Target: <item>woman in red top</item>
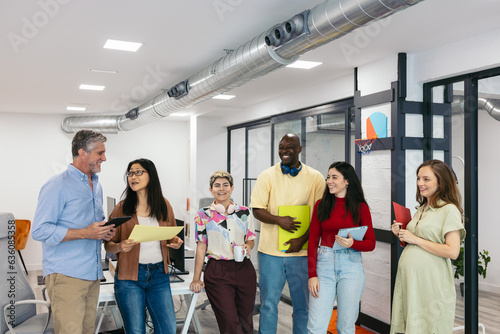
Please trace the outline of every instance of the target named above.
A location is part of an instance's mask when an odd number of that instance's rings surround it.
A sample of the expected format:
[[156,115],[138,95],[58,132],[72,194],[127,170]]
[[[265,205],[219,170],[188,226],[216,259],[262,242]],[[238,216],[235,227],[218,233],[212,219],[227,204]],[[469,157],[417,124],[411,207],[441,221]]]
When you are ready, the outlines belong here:
[[[308,286],[310,293],[308,327],[308,333],[326,333],[334,306],[335,298],[337,296],[337,330],[339,334],[355,334],[355,324],[359,311],[359,305],[364,286],[365,279],[361,251],[372,251],[375,247],[375,239],[370,212],[364,196],[360,181],[351,165],[345,162],[335,162],[329,168],[327,179],[327,187],[321,200],[316,203],[311,221],[308,248],[308,263],[309,277]],[[354,240],[350,233],[344,238],[337,235],[340,229],[357,227],[358,226],[368,226],[363,240]],[[332,248],[336,241],[341,246],[338,250]]]

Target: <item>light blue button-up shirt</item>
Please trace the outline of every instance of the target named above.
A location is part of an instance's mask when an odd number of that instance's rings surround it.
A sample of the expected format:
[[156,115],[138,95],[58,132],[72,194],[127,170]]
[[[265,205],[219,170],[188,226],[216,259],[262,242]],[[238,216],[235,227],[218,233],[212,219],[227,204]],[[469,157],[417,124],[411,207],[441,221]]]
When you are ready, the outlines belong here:
[[51,178],[41,189],[33,224],[32,235],[33,239],[43,242],[43,277],[53,273],[57,273],[76,278],[87,280],[93,280],[100,279],[103,275],[101,261],[101,248],[102,240],[82,239],[62,242],[68,230],[85,228],[95,222],[99,222],[105,219],[103,208],[103,191],[96,174],[92,174],[92,190],[89,185],[88,176],[70,164],[67,170]]

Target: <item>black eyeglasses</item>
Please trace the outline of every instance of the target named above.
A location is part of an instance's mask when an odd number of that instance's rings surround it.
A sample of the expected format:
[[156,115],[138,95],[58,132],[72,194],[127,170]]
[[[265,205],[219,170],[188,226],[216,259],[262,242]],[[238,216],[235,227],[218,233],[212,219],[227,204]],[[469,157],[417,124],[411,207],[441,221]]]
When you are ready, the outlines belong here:
[[128,172],[126,173],[127,177],[133,177],[134,175],[139,176],[143,175],[143,173],[149,173],[145,170],[136,170],[138,171],[134,171]]

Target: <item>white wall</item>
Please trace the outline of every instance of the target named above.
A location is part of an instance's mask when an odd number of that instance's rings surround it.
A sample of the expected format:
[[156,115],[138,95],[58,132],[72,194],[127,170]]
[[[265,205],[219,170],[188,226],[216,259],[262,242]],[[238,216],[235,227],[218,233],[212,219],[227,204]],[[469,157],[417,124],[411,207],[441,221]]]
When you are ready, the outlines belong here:
[[209,190],[209,178],[215,171],[222,170],[227,170],[227,128],[221,125],[221,120],[217,117],[198,117],[198,140],[197,145],[198,150],[197,157],[198,161],[197,170],[197,194],[201,197],[212,197],[212,196]]
[[[390,324],[391,297],[391,251],[390,244],[377,242],[375,250],[371,252],[363,253],[363,260],[366,278],[365,289],[362,297],[361,306],[362,312]],[[362,156],[362,184],[366,199],[369,204],[374,228],[390,230],[391,220],[391,151],[374,151]],[[362,96],[390,89],[392,82],[397,80],[397,54],[390,57],[358,68],[358,84]],[[391,136],[391,112],[390,103],[361,109],[361,126],[362,138],[366,138],[366,119],[374,112],[382,112],[388,117],[387,124],[387,135]]]
[[[0,166],[0,174],[3,180],[0,195],[0,211],[13,213],[16,218],[33,220],[39,191],[47,179],[65,169],[67,164],[71,161],[71,153],[70,146],[71,136],[64,133],[60,128],[62,118],[58,117],[37,115],[21,115],[0,113],[0,155],[2,159]],[[21,252],[28,269],[41,269],[42,256],[41,243],[32,240],[30,236],[25,249]]]
[[194,217],[199,207],[199,199],[203,197],[212,197],[209,188],[209,178],[215,171],[222,170],[227,170],[227,129],[221,125],[221,121],[219,117],[197,117],[192,122],[192,129],[193,133],[190,140],[195,141],[196,153],[191,156],[190,165],[193,170],[191,172],[193,176],[189,183],[193,186],[189,189],[190,207],[190,211],[186,221],[189,225],[190,233],[190,237],[185,240],[187,246],[194,249],[196,248],[196,242],[194,234]]
[[258,104],[252,106],[242,111],[235,112],[232,116],[228,116],[221,120],[225,126],[238,124],[263,118],[278,114],[329,102],[352,97],[354,93],[354,75],[350,75],[345,77],[330,81],[320,83],[305,90],[299,92],[295,92]]
[[[50,177],[66,169],[71,160],[71,141],[74,134],[67,134],[62,131],[60,125],[64,117],[49,115],[35,115],[0,113],[0,146],[2,185],[0,193],[0,211],[13,213],[16,218],[33,220],[40,188]],[[124,175],[128,162],[136,158],[143,157],[152,160],[158,169],[164,195],[171,203],[177,218],[184,219],[186,212],[186,201],[189,184],[187,175],[188,129],[188,122],[162,120],[130,131],[116,134],[106,134],[108,140],[106,144],[107,154],[107,161],[103,164],[100,176],[104,192],[104,197],[109,196],[119,199],[125,187]],[[42,258],[41,243],[30,238],[23,253],[24,260],[29,270],[41,269]]]
[[498,227],[500,219],[498,213],[498,190],[500,187],[500,176],[499,172],[500,160],[497,149],[492,145],[498,141],[497,135],[500,131],[500,121],[496,121],[484,111],[478,114],[479,123],[479,145],[478,153],[479,161],[478,172],[479,192],[478,196],[479,208],[478,227],[479,251],[486,249],[492,259],[488,267],[486,279],[479,278],[479,289],[494,292],[500,295],[500,244],[498,241]]
[[[413,71],[411,73],[414,84],[419,85],[423,83],[466,73],[474,72],[489,68],[500,66],[500,62],[498,55],[500,52],[500,43],[498,37],[500,33],[500,29],[494,29],[484,34],[479,35],[450,44],[445,44],[438,48],[428,50],[414,54],[414,59],[411,67]],[[415,90],[416,86],[412,85],[410,93],[412,97],[422,93]]]

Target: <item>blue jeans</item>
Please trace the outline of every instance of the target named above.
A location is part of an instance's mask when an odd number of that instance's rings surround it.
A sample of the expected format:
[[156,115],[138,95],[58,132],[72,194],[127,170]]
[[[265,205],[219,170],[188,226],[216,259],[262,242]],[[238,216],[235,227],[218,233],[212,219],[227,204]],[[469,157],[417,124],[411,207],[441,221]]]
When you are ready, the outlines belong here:
[[321,246],[318,250],[317,263],[316,269],[319,281],[319,289],[318,298],[310,296],[308,328],[309,334],[318,333],[325,334],[327,330],[334,306],[335,297],[337,297],[337,330],[339,334],[355,334],[355,323],[357,319],[359,311],[359,305],[364,287],[365,279],[361,252],[353,249],[347,248],[335,251],[328,247]]
[[115,298],[123,319],[125,330],[127,334],[145,334],[146,306],[152,318],[155,334],[176,334],[176,320],[170,285],[169,274],[164,272],[164,267],[163,262],[153,264],[139,264],[138,277],[137,281],[117,279],[118,271],[115,276]]
[[270,333],[275,334],[277,331],[278,309],[278,305],[285,282],[288,282],[293,308],[293,334],[303,334],[307,333],[308,307],[309,294],[307,285],[308,279],[307,256],[293,257],[281,257],[273,256],[259,252],[258,255],[260,276],[259,280],[260,298],[261,302],[259,324],[259,333],[264,334]]

